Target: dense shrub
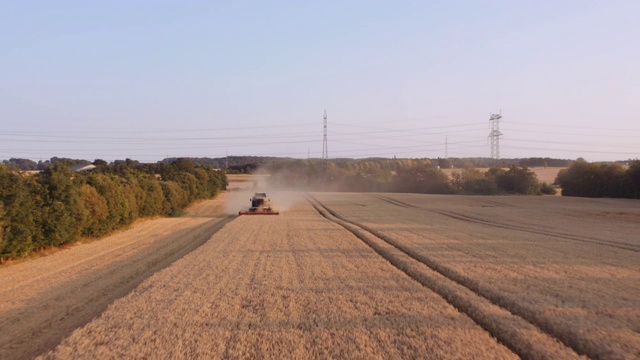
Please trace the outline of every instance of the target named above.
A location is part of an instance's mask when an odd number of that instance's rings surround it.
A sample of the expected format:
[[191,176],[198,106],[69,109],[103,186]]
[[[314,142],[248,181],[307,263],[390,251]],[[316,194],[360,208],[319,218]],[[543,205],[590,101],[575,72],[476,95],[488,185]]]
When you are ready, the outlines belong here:
[[127,203],[124,195],[124,191],[116,175],[110,174],[106,174],[94,172],[90,174],[86,180],[87,184],[95,188],[98,194],[106,200],[108,212],[106,217],[95,226],[94,235],[100,236],[110,232],[127,223],[126,218],[130,216],[130,211],[127,210]]
[[490,177],[487,173],[483,173],[477,169],[469,168],[470,169],[465,169],[460,172],[453,172],[451,183],[458,193],[467,194],[471,194],[492,195],[498,193],[498,189],[494,178]]
[[430,193],[437,194],[448,194],[453,192],[449,179],[441,170],[430,167],[423,166],[421,167],[414,167],[400,170],[394,180],[392,187],[395,191],[400,192]]
[[640,198],[640,161],[633,161],[629,166],[626,172],[625,177],[625,182],[627,185],[627,192],[626,197],[633,198]]
[[563,196],[600,197],[627,198],[640,198],[640,161],[633,161],[627,169],[616,163],[611,164],[603,163],[589,163],[580,159],[568,168],[560,171],[555,182],[561,186]]
[[519,167],[511,165],[508,171],[494,171],[495,177],[495,182],[497,187],[500,192],[515,194],[532,195],[536,195],[540,194],[540,187],[536,175],[526,167]]
[[41,191],[42,207],[43,212],[39,222],[42,232],[41,247],[55,246],[76,241],[80,238],[85,216],[85,210],[81,202],[79,187],[73,183],[73,173],[67,165],[57,163],[39,174],[38,179]]
[[184,188],[177,183],[173,181],[165,181],[161,183],[165,199],[167,200],[168,208],[165,210],[167,215],[174,216],[182,210],[189,202],[188,195]]
[[34,249],[39,236],[36,221],[38,212],[36,204],[37,198],[30,190],[29,184],[33,185],[33,188],[37,188],[37,184],[16,174],[9,171],[4,165],[0,165],[0,198],[4,211],[3,215],[1,219],[3,236],[0,245],[0,259],[20,257],[25,255]]
[[547,195],[556,195],[557,191],[555,187],[552,185],[545,182],[542,182],[540,185],[540,190],[542,194]]
[[142,202],[139,206],[139,217],[145,217],[157,215],[163,215],[167,214],[166,207],[167,200],[165,199],[161,184],[151,176],[147,174],[140,174],[139,185],[144,195],[144,198]]
[[89,185],[85,184],[80,187],[80,194],[84,208],[85,218],[83,226],[83,235],[88,236],[98,236],[104,232],[99,230],[101,228],[100,224],[107,218],[109,212],[107,200],[98,193],[96,189]]

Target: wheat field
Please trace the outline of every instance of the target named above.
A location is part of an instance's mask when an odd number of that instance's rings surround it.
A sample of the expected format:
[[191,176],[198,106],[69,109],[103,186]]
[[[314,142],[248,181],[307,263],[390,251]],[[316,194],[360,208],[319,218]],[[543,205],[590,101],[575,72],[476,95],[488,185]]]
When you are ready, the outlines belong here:
[[44,358],[82,358],[87,354],[114,359],[122,356],[170,358],[178,357],[191,358],[406,358],[427,356],[466,359],[480,354],[486,358],[515,358],[514,354],[499,344],[484,330],[437,295],[420,285],[378,256],[354,236],[338,225],[323,219],[308,203],[280,216],[246,216],[229,223],[200,248],[152,277],[126,297],[117,301],[97,319],[75,333]]
[[[329,193],[271,193],[274,204],[286,205],[279,216],[230,216],[227,208],[248,195],[242,192],[202,203],[189,210],[187,218],[150,220],[112,237],[21,264],[0,269],[0,291],[19,294],[3,308],[3,336],[2,357],[55,359],[118,358],[429,358],[438,359],[501,358],[560,359],[632,359],[640,357],[640,202],[628,200],[503,196],[496,197],[401,194]],[[124,287],[124,271],[145,268],[134,254],[155,254],[172,242],[206,235],[186,256],[142,275]],[[123,247],[114,260],[89,247],[105,242],[104,249],[116,249],[119,240]],[[56,270],[58,275],[31,279],[22,273],[27,268],[31,271]],[[53,331],[63,335],[38,344],[38,335]],[[93,262],[113,273],[111,280],[92,270]],[[135,250],[136,238],[147,240]],[[153,240],[161,233],[165,242]]]

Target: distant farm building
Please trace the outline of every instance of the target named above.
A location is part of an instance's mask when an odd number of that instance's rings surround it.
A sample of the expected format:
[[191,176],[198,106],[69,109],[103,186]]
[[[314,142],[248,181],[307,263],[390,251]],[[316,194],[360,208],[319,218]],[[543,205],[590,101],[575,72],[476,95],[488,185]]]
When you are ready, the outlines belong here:
[[88,164],[86,165],[79,165],[73,166],[72,165],[71,170],[75,172],[79,172],[90,171],[96,168],[96,166],[92,164]]

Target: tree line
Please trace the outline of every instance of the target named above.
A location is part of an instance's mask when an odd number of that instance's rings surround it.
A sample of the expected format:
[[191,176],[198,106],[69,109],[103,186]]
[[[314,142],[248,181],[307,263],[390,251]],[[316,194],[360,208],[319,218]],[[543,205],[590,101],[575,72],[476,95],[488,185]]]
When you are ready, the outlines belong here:
[[[573,160],[546,158],[499,159],[499,160],[478,157],[474,158],[447,158],[425,159],[394,159],[382,158],[368,158],[364,159],[334,158],[329,161],[337,163],[353,161],[370,162],[376,162],[388,160],[410,161],[427,160],[432,164],[443,168],[455,168],[460,169],[477,168],[500,167],[505,168],[512,165],[532,167],[566,167],[572,164]],[[216,169],[223,169],[228,173],[251,173],[267,164],[285,162],[294,162],[298,159],[290,158],[255,156],[228,156],[217,158],[209,158],[203,157],[195,158],[186,158],[198,166],[206,166]],[[59,162],[63,162],[72,165],[86,165],[91,163],[86,160],[53,157],[49,160],[36,162],[28,159],[13,158],[2,162],[12,170],[43,170]],[[169,164],[173,163],[177,158],[170,157],[162,160],[161,162]],[[117,163],[123,160],[116,160]]]
[[52,157],[51,159],[47,160],[41,160],[37,162],[29,159],[17,158],[11,158],[8,160],[4,160],[1,162],[11,170],[17,171],[18,170],[27,171],[44,170],[53,165],[57,163],[65,163],[70,166],[79,165],[87,165],[92,163],[86,160],[73,159],[67,158]]
[[630,161],[628,168],[616,163],[590,163],[580,158],[576,162],[566,169],[561,170],[556,178],[556,182],[562,189],[562,196],[595,197],[626,198],[640,199],[640,160]]
[[194,200],[214,197],[228,185],[224,173],[205,167],[196,166],[188,159],[177,159],[173,163],[143,164],[129,160],[108,164],[103,161],[93,162],[97,166],[92,172],[73,173],[68,163],[57,162],[38,174],[28,175],[8,169],[6,165],[0,164],[0,261],[23,257],[35,250],[73,243],[84,237],[100,237],[130,224],[137,218],[155,216],[177,216]]
[[496,167],[483,171],[471,168],[454,171],[450,177],[437,167],[428,159],[378,159],[369,161],[357,160],[346,160],[323,162],[319,160],[305,160],[274,162],[263,166],[263,170],[271,174],[270,181],[272,186],[288,189],[301,189],[313,191],[391,192],[429,193],[434,194],[524,194],[528,195],[555,194],[555,189],[551,185],[539,182],[535,173],[528,168],[512,165],[505,169]]
[[[505,158],[497,160],[489,158],[479,157],[457,158],[411,159],[395,158],[390,159],[388,158],[368,158],[362,159],[334,158],[329,161],[334,163],[351,162],[377,162],[390,160],[395,161],[410,161],[427,160],[429,163],[442,168],[455,168],[459,169],[499,167],[506,168],[512,165],[532,167],[566,167],[573,163],[574,160],[536,157],[532,158]],[[211,158],[202,157],[198,158],[188,158],[197,165],[208,166],[213,168],[224,169],[229,173],[251,173],[257,169],[273,163],[290,162],[295,162],[299,159],[276,157],[246,156],[227,156],[229,157]],[[169,163],[173,162],[176,158],[167,158],[161,161]],[[319,159],[310,159],[312,161]]]

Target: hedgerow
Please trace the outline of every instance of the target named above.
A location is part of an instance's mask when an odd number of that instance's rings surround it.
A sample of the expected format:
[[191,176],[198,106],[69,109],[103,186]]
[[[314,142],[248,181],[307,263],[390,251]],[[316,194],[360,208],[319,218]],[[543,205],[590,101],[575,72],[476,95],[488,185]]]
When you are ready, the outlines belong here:
[[73,243],[84,237],[99,237],[126,226],[141,217],[160,216],[176,216],[193,201],[214,197],[228,185],[224,173],[205,167],[197,167],[185,159],[178,159],[172,164],[142,164],[129,160],[110,165],[97,161],[98,166],[91,172],[76,173],[71,171],[69,164],[59,162],[37,174],[29,176],[10,170],[0,163],[0,261],[23,257],[36,250]]

